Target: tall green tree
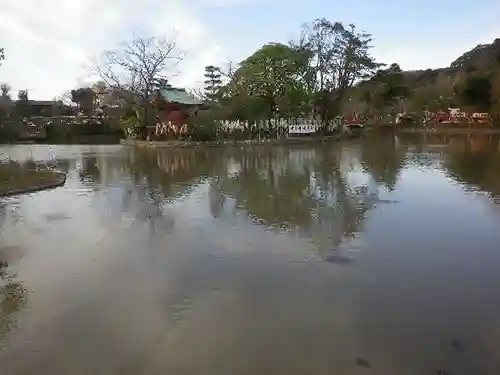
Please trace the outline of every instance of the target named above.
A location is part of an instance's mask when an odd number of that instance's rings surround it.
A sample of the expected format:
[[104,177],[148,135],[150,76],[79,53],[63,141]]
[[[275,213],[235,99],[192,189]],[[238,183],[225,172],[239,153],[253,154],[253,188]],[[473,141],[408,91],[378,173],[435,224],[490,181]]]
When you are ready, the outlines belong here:
[[492,90],[492,83],[490,80],[490,74],[473,74],[468,76],[462,86],[458,88],[460,98],[463,104],[476,108],[479,110],[487,112],[490,108],[492,100],[491,94]]
[[219,94],[219,91],[222,85],[222,75],[221,68],[213,65],[209,65],[205,67],[205,80],[204,85],[205,83],[204,89],[206,98],[214,103],[216,101]]
[[0,66],[2,65],[2,61],[5,60],[5,53],[4,48],[0,48]]
[[17,101],[15,102],[14,109],[15,114],[19,117],[25,117],[29,118],[31,116],[32,112],[28,94],[28,90],[19,90],[17,96]]
[[271,43],[265,45],[242,62],[230,81],[223,90],[223,94],[226,99],[232,97],[234,103],[243,97],[248,105],[253,107],[253,117],[268,118],[278,115],[285,117],[298,113],[307,102],[304,89],[299,79],[299,74],[304,66],[304,61],[293,47],[279,43]]
[[387,69],[379,69],[370,80],[366,82],[363,95],[370,105],[379,110],[387,109],[398,112],[400,111],[399,105],[401,101],[410,95],[410,90],[406,83],[402,70],[398,64],[393,63]]
[[328,119],[339,113],[339,106],[348,89],[352,87],[357,81],[367,78],[380,66],[370,54],[372,38],[370,34],[358,31],[353,23],[346,27],[340,22],[332,22],[322,17],[304,27],[302,35],[303,46],[311,51],[310,68],[315,78],[316,107],[324,120]]

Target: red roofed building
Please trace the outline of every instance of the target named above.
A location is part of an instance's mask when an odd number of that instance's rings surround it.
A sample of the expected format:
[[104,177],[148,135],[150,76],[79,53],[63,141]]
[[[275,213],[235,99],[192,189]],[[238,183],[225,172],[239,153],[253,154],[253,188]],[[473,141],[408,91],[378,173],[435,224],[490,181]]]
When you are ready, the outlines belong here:
[[159,121],[154,128],[155,135],[165,135],[168,133],[179,134],[186,124],[189,118],[196,115],[199,108],[203,105],[203,101],[197,99],[188,93],[185,89],[168,86],[158,88],[155,103],[159,111],[157,120]]

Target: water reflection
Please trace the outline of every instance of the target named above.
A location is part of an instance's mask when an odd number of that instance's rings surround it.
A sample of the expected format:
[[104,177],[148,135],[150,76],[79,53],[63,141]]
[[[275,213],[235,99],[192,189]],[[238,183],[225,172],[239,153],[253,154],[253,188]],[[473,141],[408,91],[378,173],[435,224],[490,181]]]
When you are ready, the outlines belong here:
[[100,178],[102,173],[100,170],[98,161],[97,157],[93,156],[82,157],[81,161],[79,173],[80,177],[80,181],[83,182],[87,181],[93,184],[100,184]]
[[[495,139],[373,137],[360,141],[313,147],[230,149],[141,150],[113,147],[54,147],[55,159],[64,161],[69,176],[65,188],[13,198],[0,204],[0,240],[8,263],[2,263],[6,296],[0,315],[14,322],[22,317],[23,325],[8,324],[10,332],[0,339],[4,347],[0,353],[3,375],[40,373],[179,374],[355,374],[372,372],[391,375],[437,373],[500,374],[500,304],[498,300],[500,280],[500,221],[493,198],[498,197]],[[34,159],[43,159],[47,151],[37,146],[29,146]],[[18,158],[23,158],[22,146],[8,151]]]
[[[378,195],[378,187],[371,184],[371,177],[359,168],[359,156],[354,149],[340,155],[328,149],[286,149],[258,151],[247,153],[240,153],[233,158],[238,167],[236,172],[218,177],[212,184],[212,205],[217,207],[219,213],[226,197],[234,200],[236,209],[244,212],[257,224],[277,231],[297,231],[303,236],[308,236],[317,246],[322,255],[338,249],[344,240],[355,237],[359,231],[365,212],[374,206]],[[353,181],[348,181],[350,177],[354,177]]]
[[362,143],[362,158],[361,163],[364,168],[372,177],[377,183],[381,184],[390,191],[394,190],[398,179],[405,164],[405,149],[398,144],[399,140],[398,137],[391,137],[376,135],[372,137],[375,138]]
[[404,136],[403,141],[406,145],[411,146],[419,145],[421,151],[431,149],[436,146],[441,147],[441,153],[428,154],[440,163],[448,175],[468,190],[478,192],[482,192],[497,200],[500,194],[500,176],[498,173],[500,166],[500,137],[495,135],[459,134],[457,135],[435,135],[431,137],[422,135]]
[[17,315],[27,304],[27,293],[21,281],[18,280],[16,272],[10,267],[16,259],[16,255],[19,255],[20,249],[3,245],[0,248],[0,349],[3,347],[2,343],[6,336],[17,324]]
[[125,160],[127,168],[135,184],[139,186],[146,186],[149,194],[157,195],[159,199],[164,199],[171,200],[178,199],[189,194],[197,185],[201,184],[208,175],[212,175],[216,168],[217,156],[207,151],[193,150],[165,151],[153,152],[145,150],[130,150]]
[[0,232],[6,220],[7,210],[7,202],[0,200]]
[[219,217],[224,210],[224,206],[227,200],[226,196],[223,192],[222,188],[223,184],[222,185],[223,178],[216,177],[211,180],[210,185],[209,195],[210,207],[210,211],[213,217],[215,218]]

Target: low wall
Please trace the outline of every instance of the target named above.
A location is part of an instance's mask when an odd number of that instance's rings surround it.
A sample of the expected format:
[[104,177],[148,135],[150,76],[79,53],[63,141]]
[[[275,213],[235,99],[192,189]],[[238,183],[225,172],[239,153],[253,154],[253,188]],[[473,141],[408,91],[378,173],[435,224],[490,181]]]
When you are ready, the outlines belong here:
[[339,135],[319,137],[301,137],[274,139],[252,140],[222,140],[203,142],[174,140],[164,141],[148,141],[144,140],[122,139],[119,143],[126,146],[133,146],[141,148],[181,148],[204,147],[217,147],[246,146],[250,147],[259,146],[289,145],[300,144],[327,143],[333,142],[348,138],[348,136],[339,134]]

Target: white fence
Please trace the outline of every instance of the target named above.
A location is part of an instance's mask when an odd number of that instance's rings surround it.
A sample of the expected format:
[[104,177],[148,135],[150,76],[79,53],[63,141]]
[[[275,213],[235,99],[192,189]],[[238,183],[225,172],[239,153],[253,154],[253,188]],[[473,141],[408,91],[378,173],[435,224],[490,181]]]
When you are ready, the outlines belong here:
[[[324,124],[320,119],[306,118],[301,118],[297,119],[278,119],[262,120],[253,122],[245,121],[218,121],[217,132],[220,136],[226,136],[239,133],[252,133],[266,136],[262,132],[267,133],[267,136],[277,137],[286,136],[312,135],[324,129]],[[169,122],[167,123],[160,121],[154,126],[149,127],[148,134],[148,139],[152,136],[160,137],[167,136],[175,138],[180,136],[184,136],[188,134],[188,126],[185,124],[181,126],[177,126]],[[326,131],[332,132],[338,129],[344,130],[343,126],[345,122],[343,118],[339,117],[327,123]],[[129,127],[125,130],[129,137],[135,137],[137,129],[133,127]]]
[[[242,131],[245,130],[262,130],[267,131],[272,130],[276,130],[280,133],[287,134],[314,134],[323,128],[323,122],[318,119],[272,119],[268,120],[261,120],[256,122],[240,121],[220,121],[221,130],[230,132],[238,130]],[[343,123],[343,118],[337,118],[327,124],[327,130],[333,131],[340,127]]]

